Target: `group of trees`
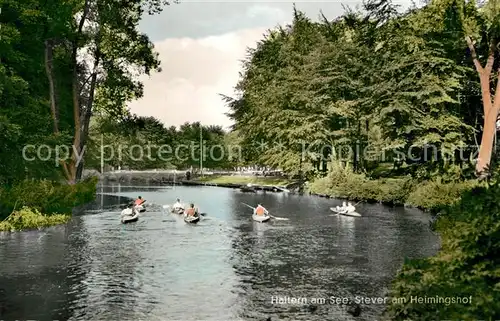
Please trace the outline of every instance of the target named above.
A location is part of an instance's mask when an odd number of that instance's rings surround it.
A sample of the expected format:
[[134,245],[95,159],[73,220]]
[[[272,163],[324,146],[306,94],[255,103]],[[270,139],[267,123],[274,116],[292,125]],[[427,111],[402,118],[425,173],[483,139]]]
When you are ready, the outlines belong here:
[[[112,166],[116,168],[140,170],[147,169],[174,168],[187,169],[191,167],[198,169],[201,164],[204,168],[225,168],[231,166],[238,156],[238,150],[231,151],[227,142],[227,133],[219,126],[202,126],[199,122],[182,124],[178,129],[174,126],[168,127],[153,117],[144,117],[130,116],[119,121],[105,117],[97,117],[91,125],[89,142],[84,159],[85,168],[100,169],[101,165]],[[200,143],[203,149],[200,151]]]
[[[459,167],[464,173],[467,167],[474,173],[484,174],[490,165],[500,100],[493,88],[500,89],[495,83],[498,70],[499,19],[497,1],[492,0],[484,4],[462,0],[435,0],[401,13],[388,0],[366,1],[361,11],[348,10],[340,17],[332,21],[323,16],[322,22],[314,22],[294,8],[293,24],[269,31],[254,49],[250,50],[244,63],[242,76],[236,87],[238,93],[236,97],[223,96],[231,109],[230,116],[235,122],[234,129],[246,152],[246,157],[267,166],[278,167],[290,172],[325,170],[328,160],[339,157],[340,147],[348,148],[351,152],[348,160],[358,172],[368,170],[385,161],[404,158],[408,171],[418,171],[430,175]],[[473,167],[470,160],[475,160],[479,153],[479,159]]]
[[[296,172],[325,170],[328,160],[346,155],[339,147],[350,147],[349,160],[359,172],[368,170],[388,160],[405,158],[408,170],[426,173],[445,172],[450,168],[449,156],[454,155],[453,162],[463,170],[479,155],[474,169],[481,174],[490,166],[495,137],[495,124],[500,106],[497,90],[499,27],[497,0],[479,4],[474,1],[456,0],[435,0],[401,14],[388,0],[369,0],[360,11],[347,10],[339,19],[314,22],[295,9],[292,25],[273,29],[249,52],[235,97],[223,96],[231,110],[229,115],[235,122],[233,133],[226,134],[216,126],[202,129],[210,146],[226,146],[223,158],[213,150],[206,167],[229,167],[228,141],[241,147],[243,158],[251,163]],[[0,22],[0,179],[5,185],[24,177],[57,177],[62,175],[72,184],[81,176],[84,162],[78,161],[88,144],[86,166],[96,166],[98,135],[114,144],[121,142],[175,146],[199,141],[199,124],[187,124],[179,130],[165,127],[154,119],[131,117],[126,108],[127,102],[142,96],[142,85],[136,76],[159,69],[160,62],[148,37],[137,30],[142,15],[158,13],[168,1],[162,0],[135,0],[122,3],[110,0],[47,1],[33,0],[26,2],[2,0]],[[20,150],[27,144],[56,146],[61,144],[72,146],[70,158],[56,166],[51,162],[27,161]],[[118,161],[115,165],[139,168],[172,166],[183,167],[199,164],[197,157],[181,157],[168,162],[148,161],[143,164]],[[92,115],[97,112],[101,117],[92,122]],[[436,156],[429,162],[426,156]]]
[[[49,1],[31,0],[27,1],[1,0],[0,21],[0,184],[10,184],[26,177],[34,178],[63,177],[72,185],[81,175],[83,167],[78,158],[87,142],[91,117],[95,111],[114,116],[126,115],[126,102],[142,96],[142,84],[136,79],[139,74],[146,74],[159,69],[159,60],[148,37],[139,31],[138,24],[143,15],[158,13],[167,2],[163,0],[140,0],[124,1],[105,0]],[[56,166],[51,162],[26,160],[22,152],[23,146],[30,144],[54,146],[61,145],[70,146],[71,157]]]

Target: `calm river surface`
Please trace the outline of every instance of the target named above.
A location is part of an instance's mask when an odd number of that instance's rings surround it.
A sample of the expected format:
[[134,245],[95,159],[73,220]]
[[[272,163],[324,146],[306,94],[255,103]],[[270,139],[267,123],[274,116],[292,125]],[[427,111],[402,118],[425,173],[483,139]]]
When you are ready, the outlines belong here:
[[[329,297],[382,296],[405,257],[413,258],[433,255],[437,249],[438,240],[427,228],[428,217],[416,210],[394,209],[379,205],[359,204],[357,209],[366,216],[359,218],[329,216],[328,208],[341,202],[321,198],[273,193],[261,194],[245,194],[236,190],[212,187],[134,188],[110,186],[99,189],[107,195],[98,197],[92,209],[74,217],[69,224],[40,231],[0,234],[0,320],[214,320],[313,320],[377,320],[384,305],[362,305],[361,315],[356,318],[347,313],[345,306],[329,304]],[[197,225],[186,225],[180,217],[162,212],[161,205],[173,203],[178,196],[184,202],[195,202],[208,216]],[[147,200],[148,210],[137,223],[122,225],[119,220],[120,205],[140,195]],[[241,203],[253,204],[260,202],[275,216],[290,218],[269,223],[254,223],[251,219],[251,211]],[[272,303],[273,296],[327,299],[327,304],[294,305]]]

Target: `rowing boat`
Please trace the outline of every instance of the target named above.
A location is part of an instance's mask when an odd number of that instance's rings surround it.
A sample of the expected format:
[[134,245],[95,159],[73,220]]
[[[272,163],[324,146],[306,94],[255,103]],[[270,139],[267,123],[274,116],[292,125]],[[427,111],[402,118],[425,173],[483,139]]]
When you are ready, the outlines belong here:
[[337,214],[347,216],[357,217],[361,217],[361,214],[360,214],[356,212],[345,212],[339,211],[335,208],[334,209],[333,207],[329,209]]
[[185,222],[191,224],[195,224],[199,222],[200,220],[200,216],[198,215],[194,215],[196,216],[185,216],[184,219]]
[[124,224],[135,222],[137,222],[139,218],[139,212],[137,211],[134,211],[130,208],[126,208],[128,209],[124,209],[121,213],[121,222]]
[[253,214],[252,217],[253,220],[257,222],[264,222],[268,221],[271,217],[267,215],[259,215]]
[[182,214],[184,213],[184,209],[180,208],[172,208],[171,211],[171,213],[178,214]]

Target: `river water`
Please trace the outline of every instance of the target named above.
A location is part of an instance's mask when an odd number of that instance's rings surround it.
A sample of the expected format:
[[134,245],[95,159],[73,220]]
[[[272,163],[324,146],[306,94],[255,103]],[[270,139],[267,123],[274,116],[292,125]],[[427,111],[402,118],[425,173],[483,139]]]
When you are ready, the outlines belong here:
[[[433,255],[438,247],[438,238],[427,229],[428,217],[418,211],[377,205],[359,204],[356,209],[365,216],[358,218],[330,216],[329,209],[340,201],[312,197],[274,193],[258,194],[245,194],[236,190],[214,187],[135,188],[108,186],[103,188],[94,205],[81,215],[75,215],[69,224],[38,231],[0,234],[0,320],[213,320],[377,320],[384,308],[384,304],[361,304],[361,315],[356,318],[348,314],[346,305],[332,304],[331,298],[384,297],[392,279],[406,257],[415,258]],[[161,204],[172,204],[176,198],[197,204],[208,215],[197,225],[186,225],[179,216],[162,212]],[[120,205],[140,195],[147,200],[148,210],[137,223],[122,225],[119,220]],[[260,202],[275,216],[290,220],[273,220],[269,223],[253,223],[250,210],[241,203],[255,204]],[[302,298],[301,304],[272,302],[275,297]]]

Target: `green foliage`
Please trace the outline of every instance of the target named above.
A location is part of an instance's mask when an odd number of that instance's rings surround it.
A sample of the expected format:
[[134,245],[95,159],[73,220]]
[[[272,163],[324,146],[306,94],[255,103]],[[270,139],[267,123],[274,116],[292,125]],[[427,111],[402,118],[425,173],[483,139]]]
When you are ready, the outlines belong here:
[[[457,160],[456,149],[474,145],[475,131],[479,129],[478,120],[481,116],[479,83],[475,75],[464,38],[467,21],[474,11],[470,4],[463,1],[432,1],[421,8],[399,13],[389,1],[366,1],[363,11],[348,10],[340,17],[332,21],[313,22],[295,8],[292,24],[269,31],[254,49],[250,49],[241,78],[237,85],[238,94],[234,97],[223,96],[230,109],[229,116],[235,121],[234,130],[245,150],[245,158],[248,162],[282,169],[291,173],[310,172],[314,175],[325,168],[325,164],[333,159],[339,159],[339,147],[350,147],[351,153],[340,160],[350,162],[355,172],[364,172],[376,166],[377,162],[391,161],[398,156],[403,156],[403,175],[408,174],[420,179],[449,175],[449,159],[452,154],[457,165],[468,163],[472,150],[465,149],[461,158]],[[436,153],[425,158],[429,148],[436,149]],[[364,148],[371,149],[371,156],[363,152]],[[260,148],[260,142],[268,143],[266,148]]]
[[[500,318],[500,255],[500,204],[499,200],[500,186],[496,183],[490,186],[478,186],[465,193],[460,202],[445,208],[439,218],[436,225],[442,240],[442,247],[436,257],[406,262],[393,284],[391,296],[407,298],[406,302],[393,302],[390,306],[386,317],[392,320],[434,320],[438,319],[447,320],[495,320]],[[423,304],[411,303],[410,296],[431,297],[471,297],[472,301],[468,304],[458,303],[446,304]]]
[[[30,0],[22,2],[10,0],[4,0],[1,5],[0,24],[0,127],[0,156],[2,160],[0,167],[0,184],[12,185],[23,179],[61,179],[63,166],[55,166],[53,161],[28,160],[23,154],[23,147],[31,144],[36,146],[47,145],[53,149],[58,145],[72,146],[78,151],[84,148],[88,134],[88,127],[92,114],[96,111],[107,112],[116,116],[126,114],[126,103],[143,95],[143,88],[139,76],[159,69],[160,62],[150,39],[139,30],[139,22],[146,12],[150,14],[159,12],[169,1],[159,0],[129,1],[120,3],[113,0],[91,1],[48,1]],[[82,171],[75,171],[76,161],[68,161],[64,173],[68,182],[74,182]],[[75,124],[75,119],[79,119],[80,124]]]
[[59,214],[45,215],[41,213],[35,209],[31,209],[28,207],[23,207],[22,209],[14,211],[9,217],[4,220],[0,222],[0,231],[7,231],[11,232],[23,230],[34,229],[38,229],[55,225],[67,223],[71,217],[71,215],[63,214]]
[[463,193],[478,185],[478,182],[474,180],[466,181],[460,181],[444,183],[438,180],[421,182],[410,194],[407,200],[407,204],[411,206],[432,210],[436,210],[449,205],[452,205],[460,200]]
[[332,197],[349,199],[363,201],[373,201],[397,205],[406,205],[423,209],[434,211],[455,203],[460,200],[463,193],[480,184],[476,180],[458,181],[426,180],[422,181],[414,179],[410,177],[396,178],[385,178],[371,179],[362,174],[354,173],[349,166],[342,166],[338,163],[333,163],[327,176],[313,181],[308,188],[311,193],[328,195]]
[[95,199],[97,180],[96,176],[72,185],[45,180],[23,181],[10,188],[0,190],[0,203],[2,206],[2,213],[0,213],[0,218],[6,217],[12,210],[24,207],[28,207],[39,211],[47,215],[51,215],[55,213],[62,213],[71,214],[73,208],[90,202]]
[[[2,13],[0,17],[0,59],[1,63],[0,70],[0,137],[1,144],[0,155],[0,184],[6,184],[10,185],[25,178],[57,178],[61,168],[56,168],[53,163],[48,163],[37,160],[30,161],[23,157],[23,147],[29,144],[37,145],[46,144],[53,147],[58,144],[67,144],[69,141],[66,133],[72,125],[71,115],[62,110],[60,114],[60,126],[62,133],[60,137],[53,137],[52,124],[48,99],[48,81],[45,74],[44,59],[44,42],[50,31],[44,28],[48,19],[54,18],[53,22],[55,29],[59,28],[60,19],[64,19],[64,13],[68,6],[61,5],[59,12],[51,12],[55,16],[48,17],[44,6],[38,6],[37,1],[20,2],[7,0],[2,2]],[[62,83],[58,87],[60,91],[71,91],[71,87]],[[61,63],[65,58],[57,54],[53,57],[56,63]],[[64,64],[60,69],[61,77],[69,70]],[[72,19],[71,10],[65,18]],[[68,102],[62,99],[61,104]]]
[[406,199],[414,186],[413,182],[410,178],[394,179],[381,179],[375,180],[367,178],[364,174],[360,174],[354,173],[350,167],[334,163],[331,167],[328,176],[319,179],[313,182],[309,187],[309,192],[319,194],[326,194],[332,197],[352,199],[352,200],[381,202],[400,205],[405,204]]
[[[112,118],[106,117],[96,118],[91,127],[90,138],[85,161],[86,167],[100,170],[102,155],[105,165],[139,170],[169,168],[198,168],[200,164],[200,128],[203,145],[203,168],[221,169],[232,167],[234,163],[230,158],[231,154],[238,157],[238,150],[230,151],[230,142],[226,140],[227,133],[219,126],[200,126],[200,123],[185,123],[178,129],[172,126],[167,128],[158,120],[152,117],[138,117],[135,116],[118,121]],[[135,145],[142,147],[143,155],[140,154],[141,148],[131,148]]]

